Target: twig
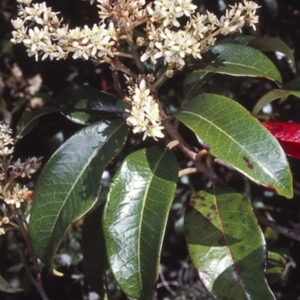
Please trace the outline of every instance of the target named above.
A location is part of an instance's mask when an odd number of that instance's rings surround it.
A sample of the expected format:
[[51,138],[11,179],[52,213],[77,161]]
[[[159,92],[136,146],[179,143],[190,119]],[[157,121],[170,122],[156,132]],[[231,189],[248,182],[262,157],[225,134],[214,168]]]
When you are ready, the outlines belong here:
[[271,220],[270,220],[259,212],[260,211],[255,210],[254,212],[257,218],[260,223],[277,231],[283,235],[298,241],[300,241],[300,232],[283,226]]
[[112,74],[113,79],[114,87],[117,93],[121,99],[124,99],[126,96],[121,86],[118,75],[118,71],[113,71]]
[[179,142],[178,146],[181,150],[188,158],[194,162],[195,166],[198,170],[200,172],[210,179],[213,183],[219,183],[223,185],[224,185],[224,183],[213,170],[205,165],[201,160],[197,159],[197,153],[192,150],[191,150],[190,146],[186,143],[178,132],[174,127],[169,121],[168,119],[164,119],[163,123],[165,127],[166,130],[171,137],[173,139],[178,141]]
[[126,40],[131,49],[132,53],[132,56],[135,62],[135,63],[139,70],[141,74],[143,74],[145,73],[145,69],[144,65],[140,60],[140,56],[138,52],[137,51],[137,47],[134,42],[133,39],[133,32],[132,28],[126,28],[126,24],[123,28],[126,34]]
[[[38,292],[43,300],[49,300],[48,296],[46,294],[42,285],[41,281],[34,278],[32,274],[28,264],[25,258],[23,253],[19,247],[18,246],[18,250],[19,256],[26,270],[28,276],[30,280],[35,287]],[[17,241],[15,238],[15,242],[17,245]]]
[[33,275],[31,271],[21,250],[19,248],[19,254],[21,261],[22,261],[27,272],[30,280],[43,300],[47,300],[49,299],[46,294],[41,280],[41,276],[38,264],[38,261],[36,256],[27,230],[25,229],[23,221],[21,220],[16,212],[15,208],[11,205],[10,208],[12,212],[12,214],[18,225],[19,232],[21,233],[24,240],[31,259],[35,276],[35,278]]
[[116,71],[114,70],[120,71],[126,74],[135,79],[139,78],[138,77],[138,75],[132,71],[117,59],[118,58],[113,59],[106,57],[104,57],[104,61],[110,64],[111,65],[110,68],[112,71]]

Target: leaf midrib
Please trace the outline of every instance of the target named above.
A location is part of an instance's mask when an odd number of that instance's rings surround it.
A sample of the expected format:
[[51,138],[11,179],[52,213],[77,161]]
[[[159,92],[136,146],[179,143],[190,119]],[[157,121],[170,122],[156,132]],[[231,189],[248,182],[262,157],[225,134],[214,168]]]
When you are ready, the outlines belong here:
[[[285,190],[284,185],[280,183],[282,182],[280,181],[276,181],[276,178],[274,178],[272,173],[267,170],[264,166],[255,156],[239,143],[224,131],[218,126],[217,125],[206,118],[200,115],[196,114],[192,112],[186,111],[182,111],[179,113],[184,113],[188,115],[191,115],[195,117],[203,120],[209,124],[214,127],[226,136],[230,140],[237,145],[249,155],[258,165],[266,173],[273,181],[278,183],[278,185],[280,185],[283,190]],[[244,172],[243,170],[240,171]]]
[[[79,181],[82,176],[85,172],[90,164],[91,161],[96,157],[99,152],[112,137],[120,128],[123,124],[122,122],[109,136],[105,141],[105,143],[102,142],[102,144],[100,148],[99,147],[94,151],[94,155],[90,155],[90,160],[87,161],[86,164],[83,165],[82,172],[80,172],[70,189],[68,193],[67,193],[63,202],[62,203],[61,207],[58,212],[54,224],[49,232],[49,233],[53,233],[54,232],[58,222],[57,222],[61,215],[62,211],[65,206],[65,204],[70,197],[70,195]],[[53,234],[51,234],[50,237],[49,244],[51,244],[51,239],[52,241]],[[47,248],[50,250],[51,248],[52,247]],[[52,254],[51,252],[51,256],[52,258]],[[55,253],[55,248],[54,251]]]
[[[141,235],[142,227],[142,220],[144,219],[143,217],[146,204],[146,199],[147,199],[146,195],[147,195],[154,177],[155,177],[155,172],[157,169],[159,165],[159,164],[166,152],[166,150],[165,149],[156,164],[155,167],[151,173],[152,173],[148,182],[150,182],[149,183],[145,191],[145,196],[143,200],[143,204],[144,203],[142,207],[141,216],[139,224],[139,232],[138,237],[142,236]],[[140,259],[141,255],[140,256],[141,250],[141,240],[139,237],[138,250],[138,262],[139,266],[138,271],[139,269],[139,274],[140,282],[142,283],[141,267],[141,263]],[[143,285],[142,287],[142,291],[144,291]],[[149,170],[151,170],[150,167]]]

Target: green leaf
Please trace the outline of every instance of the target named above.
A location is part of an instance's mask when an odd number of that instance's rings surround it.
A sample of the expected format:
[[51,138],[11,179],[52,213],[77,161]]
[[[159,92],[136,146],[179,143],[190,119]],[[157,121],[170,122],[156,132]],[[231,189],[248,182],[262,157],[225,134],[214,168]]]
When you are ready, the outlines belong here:
[[279,52],[283,54],[289,59],[291,60],[292,66],[294,69],[295,67],[295,59],[292,50],[281,40],[280,39],[267,36],[263,37],[259,37],[243,35],[236,35],[238,36],[227,37],[218,41],[217,40],[217,44],[233,43],[250,46],[262,52],[272,51],[273,52]]
[[292,51],[284,42],[277,38],[269,37],[258,37],[249,41],[248,46],[253,47],[259,50],[260,51],[268,51],[279,52],[283,54],[288,58],[291,60],[293,68],[294,66],[295,68],[295,59]]
[[255,300],[259,299],[270,300],[275,298],[267,284],[263,272],[263,268],[266,258],[266,245],[263,234],[253,213],[251,205],[245,200],[241,194],[229,189],[220,189],[212,193],[202,191],[193,195],[186,211],[185,218],[185,232],[188,249],[191,259],[199,274],[201,280],[205,287],[217,299]]
[[227,164],[233,167],[258,184],[274,189],[279,194],[289,198],[293,197],[292,178],[288,163],[285,154],[277,141],[249,112],[236,102],[223,96],[211,94],[205,94],[194,98],[184,107],[173,115],[193,131],[197,136],[201,143],[205,144],[210,150],[211,154]]
[[16,288],[14,287],[6,281],[5,281],[1,275],[0,276],[0,291],[8,293],[14,293],[22,291],[22,289]]
[[281,279],[281,277],[283,274],[285,270],[287,261],[287,256],[286,254],[273,252],[268,251],[268,263],[266,275],[267,280],[269,284],[272,284]]
[[193,69],[204,72],[209,72],[225,74],[235,76],[263,77],[271,80],[278,84],[282,84],[282,79],[280,74],[276,67],[269,58],[259,51],[251,47],[237,44],[221,44],[210,47],[208,52],[203,54],[203,59],[198,64],[192,65]]
[[52,268],[53,257],[70,223],[78,219],[88,211],[94,204],[98,197],[101,175],[106,166],[119,152],[122,148],[126,140],[128,133],[128,129],[123,120],[118,119],[114,119],[89,126],[79,131],[68,140],[55,152],[42,171],[36,184],[35,195],[30,220],[30,233],[35,251],[40,260],[49,267]]
[[25,112],[20,119],[17,124],[16,134],[16,138],[17,140],[21,139],[31,131],[37,124],[40,118],[45,115],[52,113],[54,113],[60,111],[56,108],[50,107],[44,107],[34,112]]
[[262,108],[266,105],[275,100],[281,98],[280,104],[281,103],[287,99],[287,97],[291,95],[300,98],[300,77],[297,77],[290,82],[286,84],[280,89],[274,89],[262,96],[257,103],[254,108],[252,112],[253,115],[257,115]]
[[104,237],[102,227],[102,217],[104,208],[104,204],[106,200],[107,196],[108,188],[105,191],[101,193],[100,197],[96,205],[91,212],[89,212],[84,221],[84,224],[82,230],[82,242],[83,264],[84,274],[86,279],[88,283],[94,291],[98,293],[103,300],[104,296],[104,282],[103,278],[108,267]]
[[68,118],[74,122],[81,124],[89,124],[101,119],[104,115],[106,118],[108,114],[122,114],[127,106],[125,102],[116,96],[112,94],[99,90],[87,85],[82,85],[72,84],[72,85],[63,90],[59,96],[46,104],[57,107],[64,112]]
[[116,279],[122,290],[128,295],[135,298],[146,300],[152,300],[155,292],[155,285],[158,275],[159,260],[163,237],[169,212],[175,191],[178,174],[178,164],[173,153],[167,150],[151,149],[142,149],[131,154],[126,158],[112,181],[104,214],[104,232],[109,263]]

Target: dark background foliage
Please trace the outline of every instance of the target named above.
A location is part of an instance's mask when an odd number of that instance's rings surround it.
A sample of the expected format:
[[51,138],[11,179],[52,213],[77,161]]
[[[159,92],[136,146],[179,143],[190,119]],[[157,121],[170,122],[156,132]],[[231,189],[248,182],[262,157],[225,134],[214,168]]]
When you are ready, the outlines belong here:
[[[15,0],[0,0],[0,72],[4,78],[10,74],[10,68],[15,61],[27,77],[40,73],[43,79],[42,94],[54,97],[64,88],[73,83],[85,83],[98,88],[113,92],[110,71],[106,65],[95,66],[91,62],[68,59],[63,61],[53,62],[47,60],[42,62],[27,57],[25,49],[22,45],[11,46],[10,41],[12,28],[9,18],[16,17],[17,10]],[[206,179],[198,175],[191,175],[188,183],[182,181],[179,185],[176,198],[170,216],[161,259],[163,276],[159,282],[158,299],[209,299],[198,280],[189,260],[182,232],[182,211],[189,195],[190,188],[198,190],[205,187]],[[214,166],[219,174],[226,182],[251,196],[255,203],[262,203],[269,208],[274,219],[281,225],[300,229],[300,163],[297,159],[288,158],[294,176],[295,198],[290,200],[270,194],[262,188],[243,179],[238,173],[221,166]],[[80,244],[81,223],[73,225],[59,251],[61,259],[65,253],[71,256],[73,263],[64,266],[63,262],[57,263],[59,270],[65,274],[63,277],[55,277],[45,268],[43,274],[45,289],[51,299],[93,299],[88,297],[90,290],[83,278]],[[268,36],[280,38],[294,51],[298,71],[300,67],[300,2],[296,0],[260,0],[261,9],[259,10],[260,20],[256,32],[244,30],[244,34],[253,34],[257,36]],[[73,123],[57,112],[39,120],[39,126],[16,145],[15,157],[42,156],[44,164],[61,142],[81,127]],[[232,98],[251,110],[259,98],[274,86],[268,80],[230,77],[223,75],[217,75],[209,79],[205,87],[206,91],[225,95]],[[284,279],[270,286],[278,299],[300,299],[300,267],[299,242],[291,240],[268,229],[265,233],[270,249],[282,249],[288,253],[290,266]],[[0,299],[38,299],[36,292],[30,285],[25,273],[18,261],[17,252],[9,235],[4,239],[0,238],[0,265],[1,275],[8,279],[22,282],[24,293],[9,295],[0,292]],[[80,0],[47,0],[47,4],[53,7],[54,11],[60,11],[65,21],[72,27],[86,24],[90,25],[97,22],[97,12],[94,6]],[[278,121],[291,121],[300,122],[300,103],[298,99],[291,97],[283,105],[273,104],[274,119]],[[177,75],[163,86],[161,93],[167,106],[180,106],[182,75]],[[280,57],[273,53],[267,53],[279,69],[285,83],[295,77],[286,58]],[[199,6],[220,15],[224,12],[224,7],[228,4],[234,4],[236,1],[208,0],[196,0]],[[141,142],[139,138],[131,135],[125,153],[130,153],[134,147],[136,149],[151,145],[152,141]],[[12,110],[15,104],[10,99],[9,90],[4,89],[2,97],[6,100],[7,109]],[[110,289],[114,290],[116,299],[125,299],[111,278]],[[183,127],[181,134],[192,144],[197,142]],[[12,126],[14,128],[21,114],[21,110],[13,115]],[[188,162],[182,154],[176,153],[181,165],[185,166]],[[177,284],[165,285],[164,280]],[[109,169],[115,170],[117,163]]]

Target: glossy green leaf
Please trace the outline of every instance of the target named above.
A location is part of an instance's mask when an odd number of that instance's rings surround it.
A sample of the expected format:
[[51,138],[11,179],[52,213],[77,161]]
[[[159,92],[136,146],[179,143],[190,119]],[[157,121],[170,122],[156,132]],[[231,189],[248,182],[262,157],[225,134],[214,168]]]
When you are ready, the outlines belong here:
[[203,59],[197,64],[191,66],[193,69],[204,72],[209,72],[225,74],[235,76],[263,77],[271,80],[280,85],[282,81],[281,76],[275,65],[271,61],[270,59],[261,52],[251,47],[238,44],[219,44],[211,47],[207,53],[203,55]]
[[245,200],[241,194],[229,189],[219,189],[213,193],[202,191],[193,195],[188,205],[185,216],[185,232],[188,249],[191,259],[198,272],[200,278],[205,287],[217,299],[256,300],[260,299],[269,300],[274,300],[275,298],[265,280],[263,267],[266,259],[266,245],[263,234],[253,213],[251,205]]
[[178,174],[178,164],[174,155],[169,150],[149,149],[142,149],[131,154],[125,159],[113,180],[110,189],[104,215],[104,232],[109,262],[113,273],[122,290],[128,295],[137,299],[152,300],[155,292],[155,285],[158,275],[159,260],[163,237],[169,212],[175,191]]
[[0,274],[0,291],[7,293],[14,293],[22,291],[22,289],[13,287],[13,286],[3,279],[3,278]]
[[78,219],[88,211],[94,204],[98,196],[100,185],[101,174],[106,166],[119,152],[122,148],[126,140],[128,133],[128,129],[123,120],[119,119],[101,122],[87,127],[79,131],[68,140],[56,151],[43,169],[39,177],[36,185],[34,202],[32,208],[29,227],[33,245],[36,253],[40,260],[51,268],[54,255],[70,223]]
[[194,98],[178,112],[173,115],[187,126],[197,135],[198,139],[210,149],[210,153],[225,163],[233,167],[258,184],[274,189],[279,194],[291,198],[293,195],[292,182],[292,178],[288,163],[285,154],[277,141],[249,112],[236,102],[223,96],[211,94],[205,94]]
[[72,85],[63,90],[60,95],[56,98],[48,102],[48,106],[54,106],[59,108],[68,118],[74,122],[81,124],[89,124],[101,119],[109,114],[122,114],[127,106],[125,102],[114,95],[97,89],[87,85],[82,85],[72,84]]
[[288,58],[291,60],[293,68],[294,66],[295,68],[295,59],[292,51],[284,42],[277,38],[271,37],[266,37],[258,37],[249,41],[248,46],[253,47],[261,51],[268,51],[279,52],[283,54]]
[[84,224],[82,230],[82,242],[83,264],[83,268],[85,277],[88,283],[94,291],[98,293],[103,300],[104,296],[104,282],[103,278],[108,267],[104,237],[102,227],[102,218],[104,206],[107,196],[108,188],[104,192],[102,192],[96,206],[91,212],[89,212],[84,221]]
[[281,98],[280,104],[281,103],[289,97],[287,96],[294,96],[298,98],[300,98],[300,77],[297,77],[290,82],[286,84],[280,89],[276,89],[272,90],[261,97],[255,106],[252,112],[253,115],[257,115],[262,108],[266,105],[277,99]]
[[270,51],[275,52],[279,52],[285,55],[291,62],[293,69],[295,66],[295,59],[292,50],[281,40],[277,38],[269,37],[270,36],[259,37],[244,35],[239,35],[235,36],[227,37],[221,40],[217,41],[217,44],[235,43],[237,44],[246,45],[254,48],[260,51],[265,52]]
[[20,119],[17,124],[16,135],[16,139],[18,140],[22,138],[26,135],[36,126],[38,122],[41,117],[48,114],[57,112],[60,111],[56,108],[50,107],[44,107],[34,112],[25,112]]

